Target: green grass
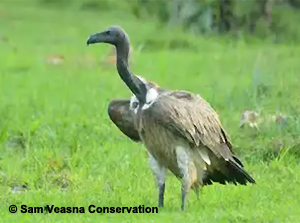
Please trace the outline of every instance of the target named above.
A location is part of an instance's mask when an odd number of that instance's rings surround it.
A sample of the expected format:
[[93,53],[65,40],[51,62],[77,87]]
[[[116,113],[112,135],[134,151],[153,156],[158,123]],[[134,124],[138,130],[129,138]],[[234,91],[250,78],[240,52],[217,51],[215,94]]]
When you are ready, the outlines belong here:
[[[42,7],[35,2],[5,1],[0,4],[0,93],[0,222],[188,222],[281,222],[299,222],[300,216],[300,192],[299,137],[300,129],[299,125],[300,97],[299,91],[300,47],[264,44],[248,45],[243,43],[213,38],[206,39],[159,27],[153,21],[138,21],[125,13],[119,15],[114,12],[103,12],[99,13],[66,8]],[[159,210],[158,214],[36,214],[9,213],[8,208],[11,204],[33,206],[55,205],[60,206],[83,206],[87,209],[88,205],[103,206],[133,206],[138,205],[157,206],[157,191],[148,163],[145,148],[128,140],[110,121],[107,114],[107,105],[112,98],[125,98],[130,96],[130,92],[118,76],[114,67],[104,67],[99,60],[110,49],[105,45],[87,47],[85,41],[90,34],[113,24],[119,24],[127,30],[135,50],[141,43],[146,43],[144,50],[134,52],[134,62],[131,68],[133,72],[157,83],[164,88],[188,90],[202,95],[218,112],[222,122],[231,137],[236,153],[242,158],[246,169],[256,180],[258,184],[245,187],[215,185],[203,188],[199,201],[190,193],[187,209],[184,213],[180,211],[180,182],[169,174],[165,198],[165,208]],[[259,110],[264,117],[279,111],[289,116],[287,125],[282,127],[271,124],[261,124],[259,131],[238,128],[241,115],[244,109]],[[53,55],[62,55],[65,59],[63,64],[55,66],[45,62],[46,56]],[[195,49],[169,49],[168,43],[177,39]],[[28,183],[28,190],[17,194],[11,193],[11,186]],[[67,188],[62,191],[61,186],[67,184]]]

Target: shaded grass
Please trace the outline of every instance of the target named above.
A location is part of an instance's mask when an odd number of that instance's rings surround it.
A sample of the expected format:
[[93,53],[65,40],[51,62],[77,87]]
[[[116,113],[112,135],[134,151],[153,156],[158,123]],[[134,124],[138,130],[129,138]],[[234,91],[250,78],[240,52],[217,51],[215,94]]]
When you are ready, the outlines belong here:
[[[246,45],[242,42],[228,42],[185,35],[175,30],[159,29],[152,21],[138,21],[127,15],[114,16],[108,12],[99,14],[82,11],[36,7],[35,3],[17,5],[11,2],[1,2],[0,34],[9,40],[0,42],[0,150],[0,221],[11,222],[43,221],[48,222],[81,222],[86,221],[117,222],[181,222],[295,222],[300,217],[298,211],[300,204],[296,198],[299,193],[299,124],[299,46],[269,45]],[[108,46],[102,45],[87,48],[85,42],[89,34],[106,27],[111,24],[120,24],[129,32],[134,49],[144,42],[146,50],[134,53],[133,72],[156,82],[163,87],[171,89],[184,89],[200,94],[212,104],[219,114],[223,124],[230,134],[236,151],[242,158],[248,172],[258,181],[255,186],[242,187],[214,185],[203,189],[200,200],[196,201],[195,196],[191,192],[187,212],[179,212],[180,183],[173,177],[168,177],[165,206],[158,214],[20,214],[9,214],[8,205],[43,206],[47,204],[61,206],[115,206],[156,205],[157,192],[148,166],[145,148],[126,139],[108,119],[107,108],[110,98],[129,97],[130,93],[117,75],[114,67],[104,67],[100,62],[101,57],[109,51]],[[287,126],[262,125],[258,132],[250,129],[242,130],[238,128],[241,114],[244,109],[260,110],[262,115],[272,115],[278,110],[290,116]],[[165,43],[178,37],[195,48],[177,49],[170,44],[162,49],[158,47],[160,43]],[[46,59],[50,55],[61,55],[66,59],[59,65],[47,64]],[[11,186],[28,183],[28,191],[12,195]]]

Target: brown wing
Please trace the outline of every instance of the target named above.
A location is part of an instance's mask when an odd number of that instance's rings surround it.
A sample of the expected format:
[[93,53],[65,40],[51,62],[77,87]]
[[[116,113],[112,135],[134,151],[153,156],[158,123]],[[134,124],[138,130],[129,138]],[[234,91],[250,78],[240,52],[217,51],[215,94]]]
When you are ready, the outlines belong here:
[[193,95],[187,92],[181,91],[174,91],[161,94],[157,101],[146,111],[148,116],[149,115],[156,119],[159,123],[172,132],[188,141],[192,149],[201,150],[207,153],[212,164],[207,165],[208,174],[205,180],[208,185],[212,181],[223,183],[228,182],[246,184],[247,181],[254,183],[255,181],[243,170],[243,166],[241,162],[234,154],[232,150],[232,146],[224,130],[223,129],[217,114],[207,102],[198,95]]
[[129,108],[130,103],[130,99],[114,99],[116,100],[112,100],[108,106],[108,114],[113,123],[118,127],[120,131],[132,140],[136,142],[140,142],[141,140],[137,131],[134,125],[134,114]]

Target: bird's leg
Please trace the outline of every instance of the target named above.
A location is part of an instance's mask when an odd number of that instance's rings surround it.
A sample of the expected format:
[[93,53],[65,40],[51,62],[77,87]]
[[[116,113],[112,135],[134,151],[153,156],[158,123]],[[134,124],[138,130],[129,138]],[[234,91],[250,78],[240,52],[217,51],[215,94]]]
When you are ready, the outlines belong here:
[[157,162],[157,161],[148,151],[150,165],[158,187],[158,207],[163,207],[164,205],[164,201],[165,183],[165,168]]
[[164,197],[165,187],[165,183],[164,183],[160,185],[158,185],[159,190],[158,203],[158,207],[163,207],[164,205]]
[[176,152],[177,164],[182,176],[181,181],[182,185],[181,186],[181,209],[182,211],[185,210],[185,206],[189,190],[190,190],[191,184],[192,183],[191,181],[189,167],[189,157],[188,153],[186,149],[180,146],[176,147]]
[[181,194],[181,210],[183,211],[185,210],[185,206],[189,191],[190,186],[190,182],[188,178],[187,177],[183,177],[182,181]]
[[200,187],[198,186],[197,187],[196,186],[194,190],[197,200],[199,200]]

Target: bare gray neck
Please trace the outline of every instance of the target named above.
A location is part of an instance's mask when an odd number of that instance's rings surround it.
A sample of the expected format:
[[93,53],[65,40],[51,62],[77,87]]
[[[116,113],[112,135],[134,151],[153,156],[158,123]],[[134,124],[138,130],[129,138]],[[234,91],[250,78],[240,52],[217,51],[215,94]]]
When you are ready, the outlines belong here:
[[116,46],[117,60],[124,60],[122,61],[126,62],[127,68],[129,65],[129,59],[130,45],[129,40],[125,38],[122,42],[117,45]]
[[[116,46],[117,68],[119,74],[123,81],[128,85],[127,83],[129,80],[127,79],[131,78],[132,75],[129,70],[129,45],[128,41],[124,41],[124,43],[116,45]],[[130,88],[129,85],[128,87]]]
[[121,78],[129,88],[135,96],[136,96],[140,103],[145,103],[146,93],[147,92],[145,84],[134,75],[130,73],[129,68],[129,51],[130,47],[128,39],[124,39],[124,41],[116,46],[117,58],[117,69],[119,74]]

